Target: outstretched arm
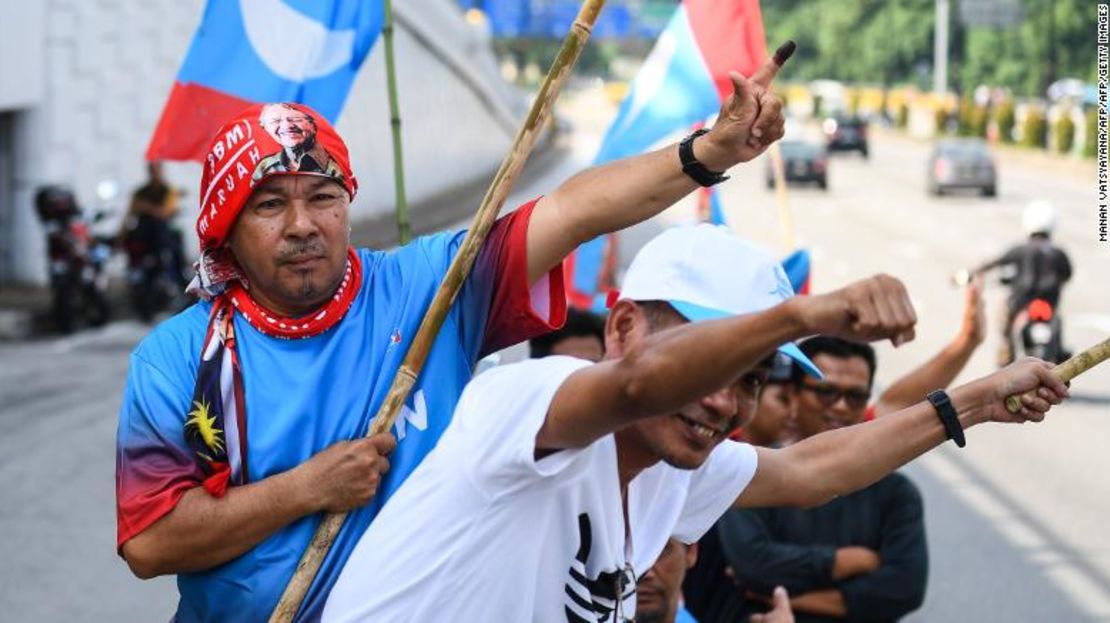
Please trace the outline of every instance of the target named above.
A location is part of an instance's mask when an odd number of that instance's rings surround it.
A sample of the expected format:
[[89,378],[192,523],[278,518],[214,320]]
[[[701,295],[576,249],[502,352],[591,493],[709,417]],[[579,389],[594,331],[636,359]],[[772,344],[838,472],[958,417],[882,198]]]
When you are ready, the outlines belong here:
[[1011,264],[1016,262],[1020,247],[1020,245],[1009,250],[1001,256],[993,260],[987,262],[981,265],[972,271],[972,276],[982,275],[991,270],[1007,264]]
[[879,275],[825,295],[793,298],[764,312],[679,326],[649,334],[642,307],[623,299],[611,310],[607,326],[607,349],[620,357],[576,371],[558,388],[537,438],[537,448],[545,451],[584,446],[640,418],[673,413],[688,405],[729,387],[782,343],[818,332],[858,340],[892,339],[897,345],[912,338],[916,317],[902,283],[891,277]]
[[[838,496],[863,488],[946,440],[944,428],[932,405],[927,402],[921,402],[904,410],[873,421],[815,435],[781,450],[758,448],[758,467],[752,481],[736,501],[743,507],[816,506]],[[1047,362],[1027,358],[992,374],[949,391],[951,403],[963,428],[989,421],[1010,422],[1041,421],[1049,408],[1067,397],[1068,391]],[[1007,412],[1005,400],[1008,396],[1036,391],[1034,396],[1022,396],[1022,409],[1017,415]]]
[[[683,173],[676,144],[657,151],[591,168],[571,178],[536,204],[528,230],[528,271],[530,283],[535,281],[581,244],[603,234],[619,230],[654,216],[697,188],[696,184]],[[723,105],[712,131],[694,140],[694,155],[710,170],[723,172],[735,165],[755,158],[783,135],[782,101],[770,92],[770,85],[778,70],[793,51],[793,44],[783,45],[749,80],[735,72],[730,73],[734,91]]]
[[966,288],[963,320],[957,336],[938,353],[922,365],[899,379],[882,393],[875,405],[875,415],[881,416],[910,406],[918,402],[930,391],[948,387],[965,366],[974,352],[985,338],[985,313],[982,298],[983,280],[976,276]]

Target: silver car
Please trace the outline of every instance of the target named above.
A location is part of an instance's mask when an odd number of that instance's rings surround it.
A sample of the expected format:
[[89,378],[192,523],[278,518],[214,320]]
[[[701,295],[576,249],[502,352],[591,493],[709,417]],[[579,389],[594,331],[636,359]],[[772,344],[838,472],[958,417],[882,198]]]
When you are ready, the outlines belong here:
[[997,176],[995,163],[986,143],[981,139],[948,139],[938,142],[930,157],[927,175],[929,193],[938,196],[951,189],[978,189],[983,196],[996,197]]

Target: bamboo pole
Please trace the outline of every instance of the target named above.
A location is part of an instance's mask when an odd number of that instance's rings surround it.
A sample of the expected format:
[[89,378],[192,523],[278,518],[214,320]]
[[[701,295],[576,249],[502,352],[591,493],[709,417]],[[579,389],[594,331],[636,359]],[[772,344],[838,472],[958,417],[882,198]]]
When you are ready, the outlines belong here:
[[393,151],[395,191],[395,206],[399,245],[403,245],[410,241],[411,232],[405,188],[401,133],[401,122],[398,98],[393,40],[394,26],[392,0],[384,0],[384,16],[383,33],[390,117]]
[[[1061,380],[1066,383],[1102,362],[1110,357],[1110,338],[1101,342],[1072,357],[1055,367],[1054,371]],[[1006,406],[1008,411],[1015,414],[1021,411],[1022,405],[1020,395],[1012,395],[1006,398]]]
[[[368,435],[378,434],[391,429],[409,392],[417,379],[436,337],[494,222],[538,135],[542,131],[555,101],[588,39],[593,25],[604,4],[604,0],[585,0],[549,72],[539,90],[527,117],[509,152],[496,173],[466,236],[434,298],[379,410],[371,424]],[[277,606],[269,619],[271,623],[285,623],[292,621],[346,517],[345,513],[330,513],[325,516],[304,553]]]

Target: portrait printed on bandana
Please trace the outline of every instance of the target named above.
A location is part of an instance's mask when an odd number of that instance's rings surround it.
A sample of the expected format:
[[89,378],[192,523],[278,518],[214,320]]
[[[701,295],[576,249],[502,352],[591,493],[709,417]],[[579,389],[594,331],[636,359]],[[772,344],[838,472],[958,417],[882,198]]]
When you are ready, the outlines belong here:
[[264,157],[258,164],[252,176],[252,185],[271,173],[284,172],[318,173],[332,178],[344,185],[344,177],[341,167],[317,141],[317,121],[311,113],[287,103],[274,103],[263,106],[259,115],[258,124],[281,146],[279,150]]

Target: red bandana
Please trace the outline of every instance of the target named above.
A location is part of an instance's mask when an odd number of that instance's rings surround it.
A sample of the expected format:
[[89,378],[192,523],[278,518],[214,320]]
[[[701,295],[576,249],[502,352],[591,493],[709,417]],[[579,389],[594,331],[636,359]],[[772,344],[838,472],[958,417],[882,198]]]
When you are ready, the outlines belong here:
[[239,281],[235,281],[230,284],[226,293],[236,310],[241,313],[251,326],[268,336],[286,339],[305,339],[324,333],[338,322],[346,313],[358,292],[362,281],[361,263],[354,248],[348,248],[348,259],[345,273],[337,291],[327,303],[313,313],[298,319],[288,318],[274,314],[257,303]]

